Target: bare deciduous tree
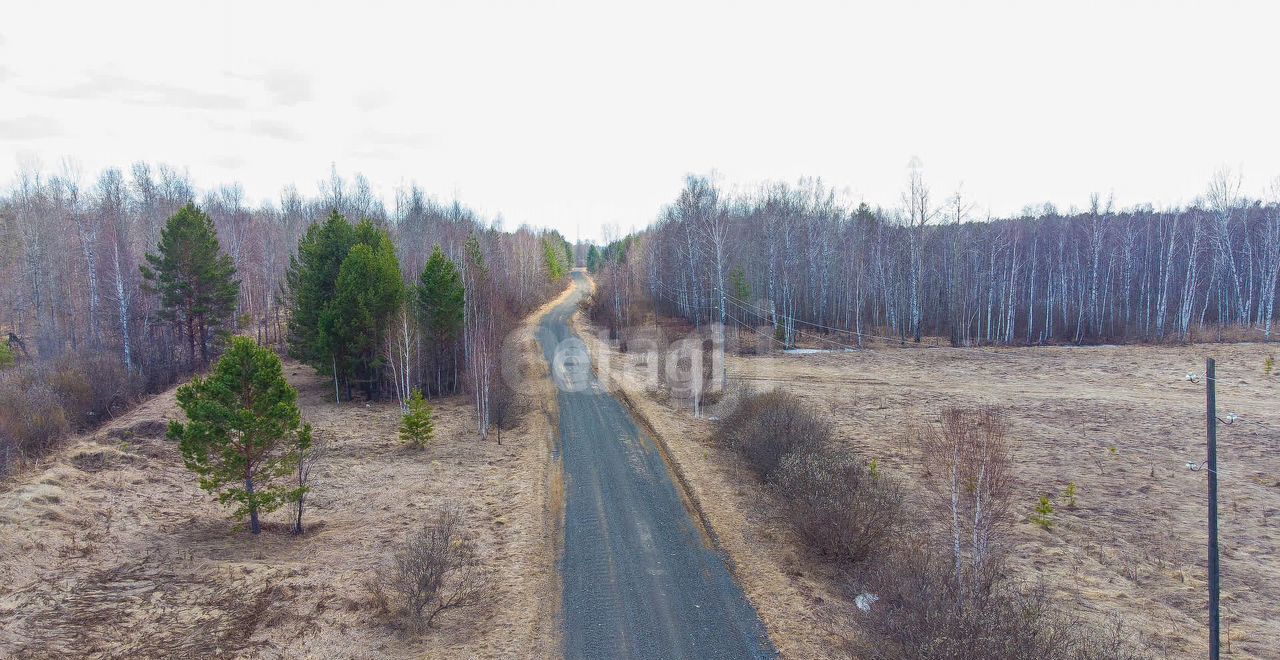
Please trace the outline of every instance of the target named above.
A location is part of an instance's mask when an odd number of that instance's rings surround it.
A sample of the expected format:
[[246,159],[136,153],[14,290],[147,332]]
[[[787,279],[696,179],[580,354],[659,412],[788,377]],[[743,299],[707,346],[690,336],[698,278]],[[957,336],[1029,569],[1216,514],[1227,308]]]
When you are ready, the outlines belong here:
[[1011,449],[1008,437],[1009,425],[1006,414],[997,407],[974,409],[949,408],[944,410],[937,426],[924,429],[921,439],[921,454],[927,477],[949,519],[948,529],[952,550],[953,579],[962,592],[972,596],[981,595],[989,589],[1006,548],[1002,542],[1008,523],[1009,499],[1013,483]]

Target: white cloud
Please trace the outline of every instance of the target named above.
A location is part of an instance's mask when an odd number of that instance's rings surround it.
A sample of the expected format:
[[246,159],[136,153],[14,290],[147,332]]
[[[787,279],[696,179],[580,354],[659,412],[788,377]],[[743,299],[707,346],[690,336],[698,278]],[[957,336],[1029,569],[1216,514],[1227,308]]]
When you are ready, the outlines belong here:
[[311,79],[307,74],[297,71],[281,68],[275,68],[260,74],[247,75],[239,73],[228,73],[231,78],[251,81],[261,84],[269,96],[272,103],[279,106],[294,106],[313,99],[313,88]]
[[56,99],[77,100],[116,100],[132,104],[179,107],[212,110],[238,109],[244,106],[244,99],[232,95],[158,82],[135,79],[103,71],[87,72],[80,81],[71,85],[32,91],[36,94]]
[[283,121],[267,119],[255,119],[249,123],[249,132],[256,135],[286,141],[299,141],[303,139],[303,135],[292,125]]
[[64,131],[60,123],[56,120],[49,117],[33,115],[28,115],[12,118],[0,118],[0,140],[7,141],[20,141],[41,139],[61,136]]

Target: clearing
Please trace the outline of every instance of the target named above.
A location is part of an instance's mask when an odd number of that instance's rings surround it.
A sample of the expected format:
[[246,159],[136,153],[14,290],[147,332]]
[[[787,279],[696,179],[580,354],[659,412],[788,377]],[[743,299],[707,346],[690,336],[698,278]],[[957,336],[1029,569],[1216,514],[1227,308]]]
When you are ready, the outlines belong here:
[[[72,440],[41,464],[0,483],[0,656],[85,657],[294,657],[403,658],[550,657],[559,653],[558,606],[559,580],[554,563],[560,513],[550,491],[557,471],[552,460],[554,410],[530,397],[547,394],[544,387],[528,387],[520,427],[501,434],[502,444],[478,438],[468,396],[433,400],[436,438],[425,450],[412,450],[398,443],[399,408],[395,402],[333,404],[332,385],[301,364],[285,362],[285,372],[298,390],[303,417],[330,448],[315,470],[303,537],[289,535],[286,508],[267,516],[260,539],[237,527],[183,466],[175,444],[164,440],[163,421],[180,415],[172,390],[153,398],[95,433]],[[403,635],[379,620],[364,584],[376,568],[389,560],[406,534],[446,501],[460,504],[484,563],[494,570],[499,594],[493,607],[445,611],[432,629],[418,639]],[[545,369],[528,323],[517,337],[530,377],[545,383]]]
[[[727,356],[728,404],[742,389],[786,388],[831,417],[841,445],[904,480],[916,501],[924,501],[911,426],[935,421],[944,406],[999,404],[1010,411],[1017,469],[1012,564],[1020,578],[1047,580],[1072,609],[1097,619],[1117,611],[1148,646],[1164,656],[1193,657],[1207,654],[1206,519],[1206,472],[1188,470],[1186,463],[1204,460],[1204,385],[1185,381],[1188,372],[1203,373],[1205,356],[1217,358],[1219,416],[1240,415],[1234,425],[1219,425],[1223,643],[1236,655],[1272,658],[1280,643],[1280,539],[1276,516],[1280,503],[1280,375],[1263,376],[1265,357],[1279,353],[1274,344],[1245,343],[1179,346],[1124,346],[967,349],[882,346],[863,351]],[[789,657],[839,657],[842,641],[856,637],[856,611],[836,586],[832,570],[807,556],[772,498],[734,454],[711,443],[715,407],[694,418],[687,402],[672,401],[670,388],[644,380],[642,364],[656,358],[619,352],[579,318],[580,330],[598,356],[607,350],[618,393],[662,435],[733,562],[735,574],[783,654]],[[1050,531],[1029,521],[1039,495],[1051,495],[1057,506]],[[1064,491],[1071,482],[1079,489],[1075,509],[1066,507]]]

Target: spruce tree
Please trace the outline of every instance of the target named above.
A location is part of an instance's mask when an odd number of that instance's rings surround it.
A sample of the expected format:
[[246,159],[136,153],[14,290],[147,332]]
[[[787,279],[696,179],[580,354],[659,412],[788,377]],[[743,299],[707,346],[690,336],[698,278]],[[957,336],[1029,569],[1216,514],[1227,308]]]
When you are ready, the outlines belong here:
[[444,390],[443,378],[445,357],[449,348],[456,342],[462,330],[464,317],[464,287],[461,276],[455,264],[443,254],[440,246],[436,245],[421,274],[416,289],[416,312],[419,323],[426,334],[436,371],[436,392]]
[[236,337],[207,378],[196,377],[189,383],[178,388],[176,399],[188,418],[187,424],[170,421],[167,437],[178,442],[185,465],[198,474],[201,489],[217,494],[220,504],[235,503],[233,515],[238,519],[249,518],[252,534],[260,533],[259,516],[301,496],[306,487],[295,487],[290,478],[299,453],[311,445],[311,427],[301,423],[296,390],[285,380],[280,359],[272,352],[247,338]]
[[400,438],[404,442],[416,448],[423,448],[431,441],[434,429],[431,406],[427,403],[420,389],[415,389],[408,403],[408,412],[404,413],[399,431]]
[[198,341],[201,366],[208,364],[210,330],[219,328],[233,316],[239,291],[239,281],[234,278],[236,270],[230,256],[222,252],[212,219],[190,202],[169,219],[161,232],[156,254],[146,254],[146,263],[140,266],[147,292],[160,295],[160,318],[184,329],[188,339],[190,367],[194,370]]

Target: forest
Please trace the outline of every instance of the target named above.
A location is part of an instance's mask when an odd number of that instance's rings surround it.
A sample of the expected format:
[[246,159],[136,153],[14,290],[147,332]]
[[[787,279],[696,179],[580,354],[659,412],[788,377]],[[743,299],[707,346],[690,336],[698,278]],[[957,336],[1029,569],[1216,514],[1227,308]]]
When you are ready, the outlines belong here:
[[91,180],[69,162],[52,174],[32,168],[20,172],[0,203],[0,330],[7,339],[0,344],[0,475],[37,456],[67,433],[94,427],[144,397],[209,367],[233,335],[247,336],[307,364],[333,380],[337,400],[395,398],[406,408],[415,388],[432,395],[468,393],[474,401],[476,430],[484,437],[492,426],[506,423],[511,396],[497,375],[502,338],[519,319],[561,288],[572,263],[572,248],[559,233],[522,227],[506,232],[500,219],[483,218],[457,201],[441,202],[414,184],[395,189],[390,209],[361,174],[347,180],[334,170],[310,197],[288,186],[274,203],[250,205],[241,186],[233,183],[198,191],[187,171],[139,162],[126,171],[110,167]]
[[932,194],[920,169],[912,168],[898,206],[880,207],[848,203],[819,180],[766,184],[742,194],[726,194],[710,176],[692,176],[650,228],[591,251],[587,261],[603,286],[595,315],[615,330],[632,322],[631,315],[648,308],[699,325],[713,321],[729,326],[768,326],[779,345],[794,348],[798,331],[808,332],[825,348],[856,347],[875,337],[910,343],[934,336],[955,346],[1125,343],[1272,338],[1280,263],[1280,184],[1265,201],[1244,196],[1238,174],[1219,171],[1196,202],[1183,208],[1139,207],[1121,210],[1101,195],[1093,195],[1085,209],[1062,212],[1048,204],[1025,209],[1017,218],[980,217],[960,193],[939,201]]

